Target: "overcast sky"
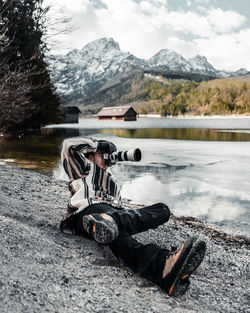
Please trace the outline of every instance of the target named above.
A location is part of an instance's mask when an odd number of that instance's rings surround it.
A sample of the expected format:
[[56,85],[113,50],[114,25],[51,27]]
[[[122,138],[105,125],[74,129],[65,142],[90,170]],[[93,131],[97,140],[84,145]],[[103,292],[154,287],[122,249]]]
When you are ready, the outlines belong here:
[[250,0],[245,0],[44,0],[45,4],[52,3],[54,8],[51,12],[52,18],[57,17],[59,8],[68,16],[72,16],[72,21],[74,25],[74,31],[64,36],[58,36],[58,41],[54,48],[53,53],[65,53],[74,48],[81,49],[89,42],[104,37],[110,37],[119,43],[121,50],[130,52],[140,58],[148,59],[161,49],[170,49],[176,51],[186,58],[194,56],[198,54],[206,56],[209,62],[217,69],[236,70],[242,67],[250,70]]

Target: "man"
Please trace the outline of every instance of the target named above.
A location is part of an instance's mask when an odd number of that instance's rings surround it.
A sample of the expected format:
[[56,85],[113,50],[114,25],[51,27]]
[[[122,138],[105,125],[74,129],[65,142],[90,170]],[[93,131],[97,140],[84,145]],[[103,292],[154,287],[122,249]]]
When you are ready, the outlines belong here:
[[64,168],[70,179],[69,188],[71,196],[66,215],[59,226],[62,231],[86,236],[93,239],[101,244],[107,244],[115,256],[123,261],[126,265],[141,276],[157,284],[171,296],[181,295],[186,292],[190,284],[189,277],[200,264],[204,258],[206,247],[205,242],[192,237],[185,241],[177,252],[173,253],[154,244],[145,245],[134,239],[132,235],[158,226],[168,221],[171,214],[166,204],[159,203],[139,209],[123,209],[119,186],[107,170],[109,164],[105,158],[117,150],[112,142],[87,138],[66,139],[63,143],[61,157]]

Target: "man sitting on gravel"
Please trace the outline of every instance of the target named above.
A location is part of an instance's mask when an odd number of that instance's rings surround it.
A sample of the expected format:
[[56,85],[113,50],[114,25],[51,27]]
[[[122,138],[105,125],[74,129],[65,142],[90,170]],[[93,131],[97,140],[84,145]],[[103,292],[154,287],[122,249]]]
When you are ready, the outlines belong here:
[[170,212],[166,204],[159,203],[139,209],[124,209],[121,205],[121,199],[119,186],[107,170],[108,166],[104,158],[104,154],[111,154],[117,150],[112,142],[87,138],[65,139],[63,143],[61,157],[64,168],[70,180],[69,187],[71,197],[67,208],[67,212],[60,225],[60,229],[64,232],[68,232],[79,235],[83,235],[93,239],[100,244],[107,244],[115,256],[123,261],[125,265],[141,276],[157,284],[171,296],[185,294],[190,284],[189,277],[200,264],[204,258],[206,247],[205,242],[193,237],[186,240],[177,252],[173,253],[154,244],[145,245],[134,239],[131,235],[154,228],[168,221],[170,216]]

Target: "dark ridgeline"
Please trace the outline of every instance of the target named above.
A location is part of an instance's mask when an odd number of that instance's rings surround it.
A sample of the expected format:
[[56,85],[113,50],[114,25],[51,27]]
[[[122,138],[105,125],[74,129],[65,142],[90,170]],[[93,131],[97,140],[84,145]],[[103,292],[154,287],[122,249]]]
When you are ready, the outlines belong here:
[[45,23],[47,8],[42,8],[42,0],[0,0],[0,103],[0,129],[9,131],[39,128],[40,126],[51,122],[55,122],[58,114],[59,100],[53,88],[44,58],[44,54],[47,48],[46,44],[43,40],[43,36],[46,32]]

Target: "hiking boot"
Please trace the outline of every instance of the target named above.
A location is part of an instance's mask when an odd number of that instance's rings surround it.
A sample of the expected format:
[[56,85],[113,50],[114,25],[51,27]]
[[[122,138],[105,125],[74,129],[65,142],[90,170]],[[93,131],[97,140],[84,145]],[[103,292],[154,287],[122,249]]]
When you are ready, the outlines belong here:
[[59,227],[62,232],[66,234],[74,235],[76,234],[75,229],[76,218],[76,214],[67,212],[64,216],[61,222]]
[[169,296],[176,296],[185,294],[190,284],[189,279],[190,275],[196,270],[201,263],[204,257],[206,249],[206,245],[204,241],[199,240],[195,237],[191,237],[190,239],[186,240],[178,251],[170,256],[166,260],[165,265],[162,276],[162,280],[161,284],[162,288],[166,290]]
[[114,220],[110,215],[104,213],[102,214],[92,214],[83,216],[82,220],[85,231],[92,236],[95,240],[96,241],[101,244],[108,244],[114,241],[117,237],[119,232],[118,229],[116,222]]

